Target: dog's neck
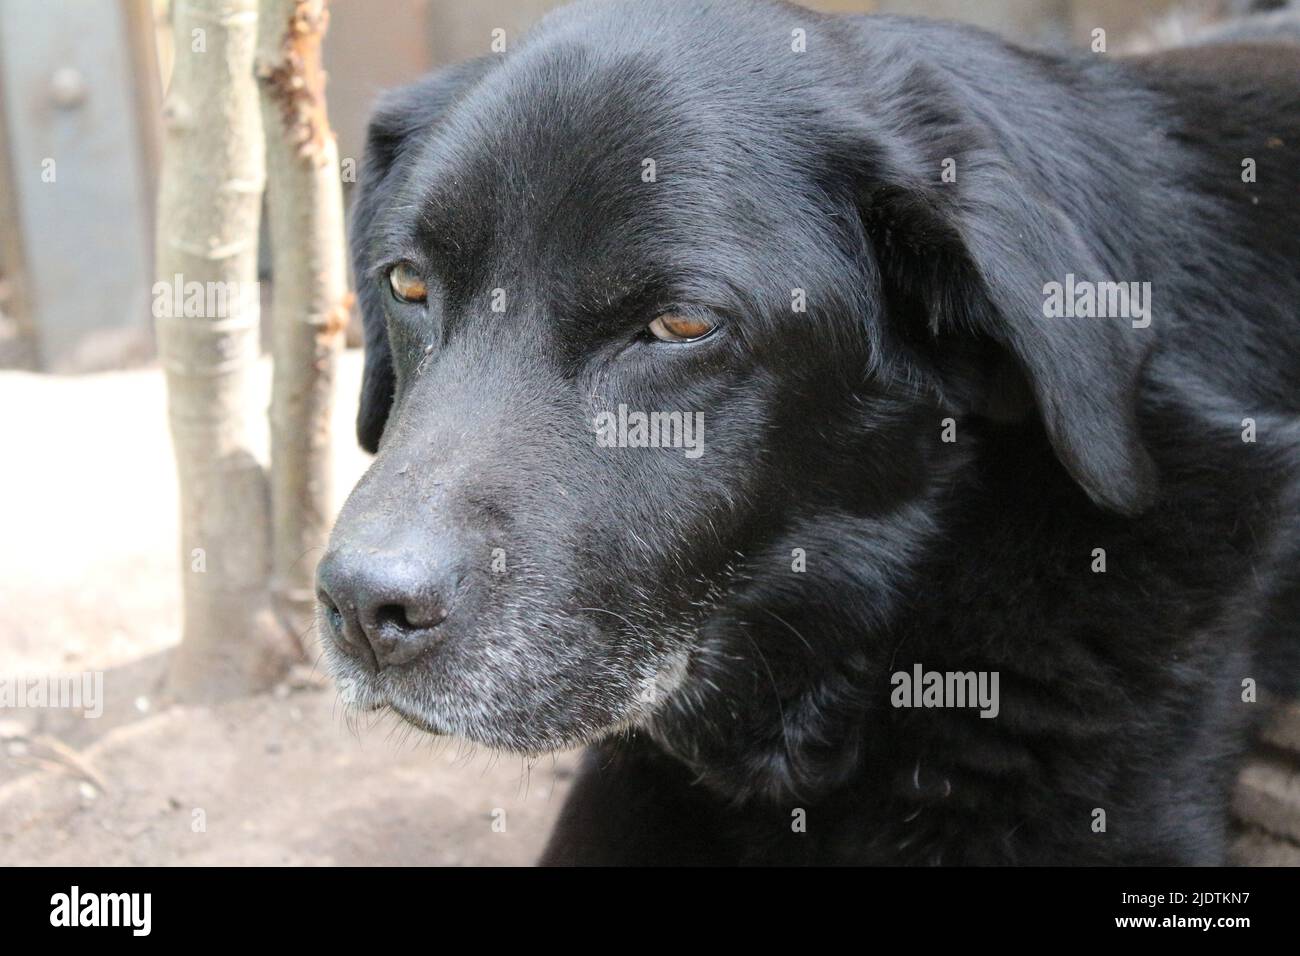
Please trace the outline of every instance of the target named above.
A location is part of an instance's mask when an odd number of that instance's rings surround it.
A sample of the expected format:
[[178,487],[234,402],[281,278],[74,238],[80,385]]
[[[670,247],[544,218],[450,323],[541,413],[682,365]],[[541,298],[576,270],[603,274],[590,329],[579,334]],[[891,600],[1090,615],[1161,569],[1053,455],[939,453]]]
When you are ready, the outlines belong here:
[[[691,767],[704,783],[735,800],[809,798],[845,786],[877,740],[868,728],[887,717],[875,714],[886,702],[896,642],[943,581],[925,578],[935,553],[945,548],[946,506],[955,483],[967,481],[978,443],[973,434],[962,448],[944,450],[942,460],[928,462],[926,481],[919,482],[913,495],[879,514],[820,509],[744,560],[732,578],[727,598],[697,631],[685,680],[642,725],[661,747]],[[781,566],[780,576],[763,572]]]

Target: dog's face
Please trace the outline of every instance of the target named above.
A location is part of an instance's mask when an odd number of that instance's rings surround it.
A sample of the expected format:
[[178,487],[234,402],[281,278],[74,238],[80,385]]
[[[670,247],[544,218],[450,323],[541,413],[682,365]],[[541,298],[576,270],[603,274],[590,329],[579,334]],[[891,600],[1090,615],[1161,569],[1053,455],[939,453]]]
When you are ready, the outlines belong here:
[[[374,119],[351,239],[369,350],[359,436],[378,456],[345,505],[320,572],[322,621],[332,665],[362,706],[388,706],[419,727],[525,753],[564,748],[646,719],[701,678],[701,657],[744,653],[745,595],[795,592],[800,530],[831,511],[884,525],[929,489],[941,470],[932,451],[945,414],[979,413],[992,382],[1009,366],[1043,404],[1042,380],[1064,372],[994,322],[997,291],[960,228],[899,171],[885,132],[875,139],[826,61],[784,55],[791,31],[756,20],[748,3],[648,19],[634,2],[563,13],[505,58],[466,65],[389,98]],[[1047,423],[1062,459],[1098,499],[1121,508],[1140,492],[1142,466],[1121,407],[1105,425],[1112,459],[1099,464],[1078,452],[1070,422]],[[964,297],[953,323],[981,329],[942,349],[931,339],[935,302]],[[1122,352],[1108,343],[1098,362]]]

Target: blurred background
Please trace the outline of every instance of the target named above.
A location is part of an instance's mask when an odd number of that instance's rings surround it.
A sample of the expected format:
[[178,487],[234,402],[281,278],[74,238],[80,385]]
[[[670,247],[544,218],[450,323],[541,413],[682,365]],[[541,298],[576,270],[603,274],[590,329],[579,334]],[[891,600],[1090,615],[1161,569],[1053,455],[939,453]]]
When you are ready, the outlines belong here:
[[[335,692],[310,660],[265,694],[203,706],[169,704],[157,691],[181,628],[176,476],[150,308],[154,271],[155,200],[161,152],[160,109],[173,58],[169,0],[0,0],[0,676],[103,673],[103,715],[91,720],[73,709],[0,706],[0,864],[526,864],[536,856],[563,798],[573,755],[531,763],[410,736],[390,723],[346,722]],[[368,110],[377,93],[435,67],[487,52],[496,28],[511,42],[557,2],[537,0],[333,0],[325,50],[329,109],[344,167],[360,157]],[[1104,28],[1111,50],[1131,45],[1175,5],[1169,0],[822,0],[807,5],[828,11],[901,13],[967,20],[1029,45],[1086,46],[1094,29]],[[1239,797],[1242,858],[1253,862],[1300,863],[1300,780],[1290,768],[1300,747],[1300,719],[1271,730],[1267,758],[1246,772]],[[342,356],[335,409],[334,483],[340,501],[367,463],[351,439],[361,360],[355,347]],[[261,272],[263,296],[274,285],[264,240]],[[268,403],[270,371],[265,367],[255,400]],[[58,188],[51,188],[51,157],[57,157]]]

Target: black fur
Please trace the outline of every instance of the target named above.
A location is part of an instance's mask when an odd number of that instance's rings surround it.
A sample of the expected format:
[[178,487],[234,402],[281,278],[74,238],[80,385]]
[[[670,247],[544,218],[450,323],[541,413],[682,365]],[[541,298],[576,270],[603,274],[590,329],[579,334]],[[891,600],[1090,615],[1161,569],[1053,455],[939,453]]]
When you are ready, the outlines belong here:
[[[1300,575],[1300,55],[1286,47],[1209,46],[1140,59],[1028,53],[973,29],[893,17],[828,17],[773,2],[610,0],[558,10],[511,52],[450,69],[384,99],[373,121],[351,236],[368,350],[358,436],[378,457],[342,513],[324,569],[386,555],[435,579],[449,612],[433,652],[382,671],[337,640],[330,655],[364,706],[390,706],[419,726],[526,753],[594,744],[546,854],[546,862],[1205,863],[1224,859],[1229,788],[1259,706],[1242,700],[1246,679],[1296,690]],[[598,448],[593,417],[616,406],[705,413],[705,454],[693,461],[676,449]],[[924,669],[999,673],[1000,713],[891,707],[891,673]],[[1152,283],[1150,327],[1122,318],[1044,318],[1044,285],[1067,277]],[[642,330],[665,310],[710,314],[719,331],[691,345],[651,343]],[[428,307],[401,304],[390,295],[384,267],[401,259],[428,277]],[[807,312],[792,310],[793,289],[806,290]]]

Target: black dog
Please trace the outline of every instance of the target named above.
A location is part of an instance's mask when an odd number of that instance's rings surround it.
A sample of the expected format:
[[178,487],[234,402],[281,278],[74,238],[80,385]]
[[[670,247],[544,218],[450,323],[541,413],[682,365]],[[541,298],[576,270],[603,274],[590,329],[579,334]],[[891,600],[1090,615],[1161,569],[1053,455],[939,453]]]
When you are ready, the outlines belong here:
[[1256,713],[1255,682],[1295,683],[1300,572],[1300,54],[1284,47],[1213,46],[1141,59],[1027,53],[973,29],[897,18],[832,18],[773,2],[585,2],[555,13],[509,53],[457,66],[384,98],[372,123],[351,239],[368,346],[359,439],[378,456],[344,508],[319,577],[332,666],[362,707],[389,707],[418,727],[528,754],[594,743],[545,856],[547,862],[1203,863],[1225,857],[1229,786]]

